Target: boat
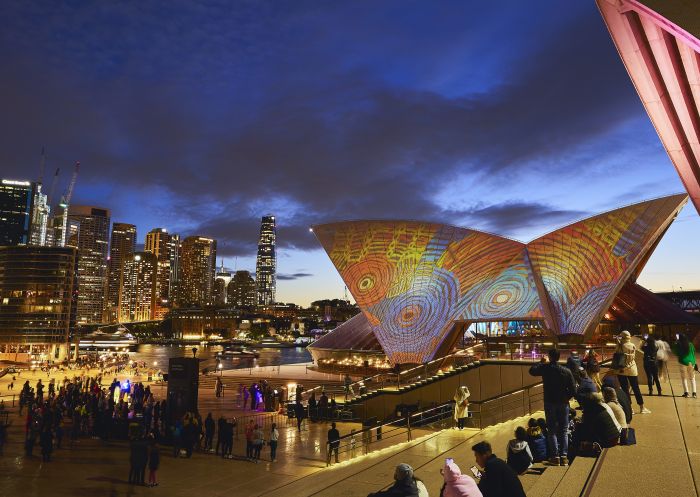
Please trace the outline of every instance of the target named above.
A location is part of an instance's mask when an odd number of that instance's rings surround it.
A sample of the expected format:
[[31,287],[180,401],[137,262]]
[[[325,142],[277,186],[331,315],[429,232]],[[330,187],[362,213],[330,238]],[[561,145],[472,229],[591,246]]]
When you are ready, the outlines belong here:
[[267,337],[256,343],[256,346],[263,348],[292,348],[298,346],[293,342],[282,342],[277,340],[273,337]]
[[217,356],[232,357],[252,357],[257,358],[260,354],[256,350],[247,348],[242,346],[226,346],[223,351],[217,353]]
[[82,337],[79,342],[79,349],[98,350],[107,350],[132,348],[138,345],[138,339],[131,334],[128,329],[120,325],[115,332],[111,333],[103,331],[99,329]]

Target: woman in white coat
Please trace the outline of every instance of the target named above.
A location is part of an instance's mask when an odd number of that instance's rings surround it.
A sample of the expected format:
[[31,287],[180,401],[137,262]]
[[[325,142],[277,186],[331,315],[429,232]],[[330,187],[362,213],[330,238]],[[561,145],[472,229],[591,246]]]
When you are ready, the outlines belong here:
[[463,429],[468,415],[468,400],[470,393],[467,386],[459,386],[453,399],[455,401],[454,414],[454,418],[457,424],[458,429]]

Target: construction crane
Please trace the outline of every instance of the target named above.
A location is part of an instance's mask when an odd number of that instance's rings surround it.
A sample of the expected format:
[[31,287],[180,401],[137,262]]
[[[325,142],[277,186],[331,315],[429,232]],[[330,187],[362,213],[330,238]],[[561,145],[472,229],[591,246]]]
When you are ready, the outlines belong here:
[[61,168],[57,168],[54,175],[51,185],[47,193],[47,202],[50,206],[53,196],[53,195],[57,181],[59,175],[60,169]]
[[65,246],[67,236],[68,224],[68,209],[72,196],[78,173],[79,172],[80,162],[76,162],[75,168],[68,187],[65,194],[62,197],[59,205],[62,209],[61,215],[59,232],[56,241],[56,245],[61,247]]
[[61,202],[61,206],[67,208],[70,203],[79,171],[80,166],[80,162],[78,161],[75,166],[75,168],[66,192],[62,198]]
[[39,174],[38,183],[42,183],[43,181],[43,177],[45,169],[46,161],[45,149],[46,148],[42,147],[41,155],[40,170]]

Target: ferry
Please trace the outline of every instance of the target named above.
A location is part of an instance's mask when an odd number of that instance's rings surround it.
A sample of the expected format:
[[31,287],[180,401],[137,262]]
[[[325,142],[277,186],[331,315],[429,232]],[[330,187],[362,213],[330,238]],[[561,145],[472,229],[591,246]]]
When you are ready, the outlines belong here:
[[129,349],[138,345],[138,339],[131,334],[125,327],[119,326],[117,330],[113,333],[104,332],[99,329],[81,338],[79,342],[79,348],[89,350],[104,350]]

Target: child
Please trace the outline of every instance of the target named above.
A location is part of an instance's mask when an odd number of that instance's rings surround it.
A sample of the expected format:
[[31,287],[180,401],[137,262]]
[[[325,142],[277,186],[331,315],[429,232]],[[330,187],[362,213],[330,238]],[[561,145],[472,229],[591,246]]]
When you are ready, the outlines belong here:
[[534,418],[530,418],[528,422],[528,427],[527,431],[528,437],[528,444],[532,453],[534,462],[539,462],[547,460],[547,440],[537,422]]
[[527,441],[527,430],[522,427],[518,427],[515,431],[515,438],[510,441],[507,446],[507,463],[516,473],[521,474],[525,473],[532,465],[533,461],[533,457]]

